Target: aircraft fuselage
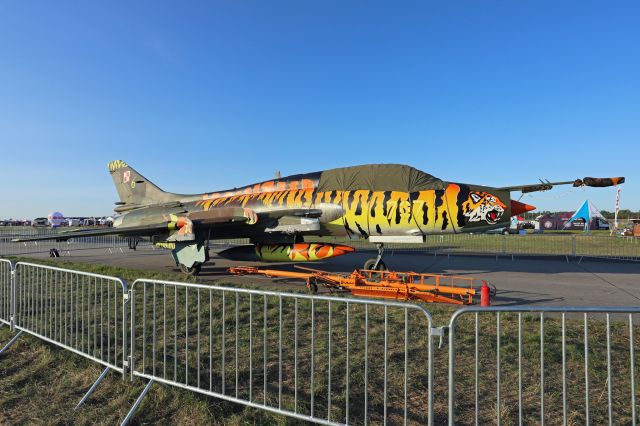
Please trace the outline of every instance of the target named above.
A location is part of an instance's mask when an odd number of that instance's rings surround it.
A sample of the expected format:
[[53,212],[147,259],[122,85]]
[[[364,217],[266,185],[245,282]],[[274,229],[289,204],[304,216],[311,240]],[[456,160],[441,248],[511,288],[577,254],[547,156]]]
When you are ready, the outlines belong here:
[[323,212],[322,217],[311,219],[296,217],[284,217],[274,221],[259,221],[255,226],[222,231],[209,236],[213,239],[247,237],[262,239],[269,237],[277,239],[278,234],[329,235],[353,238],[368,238],[372,240],[401,241],[418,240],[426,235],[484,231],[508,225],[511,213],[509,192],[488,187],[456,183],[439,182],[436,189],[415,191],[362,189],[322,191],[318,189],[318,181],[321,173],[312,173],[263,182],[239,188],[187,197],[177,206],[164,205],[157,207],[157,214],[152,214],[153,206],[126,213],[122,224],[132,223],[136,216],[149,221],[159,220],[155,216],[203,211],[224,207],[240,207],[254,210],[258,214],[275,210],[302,209],[315,209]]

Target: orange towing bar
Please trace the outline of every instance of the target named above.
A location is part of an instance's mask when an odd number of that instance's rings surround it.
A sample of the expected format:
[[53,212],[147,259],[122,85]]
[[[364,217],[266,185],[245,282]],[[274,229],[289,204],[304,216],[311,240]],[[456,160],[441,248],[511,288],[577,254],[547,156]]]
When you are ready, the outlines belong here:
[[350,291],[353,295],[367,297],[400,300],[421,300],[427,302],[434,302],[454,304],[472,304],[476,292],[473,287],[473,278],[448,275],[368,270],[355,270],[350,274],[338,274],[307,268],[297,267],[309,272],[301,272],[259,268],[242,266],[229,268],[229,272],[236,275],[258,274],[269,277],[291,278],[304,280],[309,290],[315,293],[319,284],[329,288]]

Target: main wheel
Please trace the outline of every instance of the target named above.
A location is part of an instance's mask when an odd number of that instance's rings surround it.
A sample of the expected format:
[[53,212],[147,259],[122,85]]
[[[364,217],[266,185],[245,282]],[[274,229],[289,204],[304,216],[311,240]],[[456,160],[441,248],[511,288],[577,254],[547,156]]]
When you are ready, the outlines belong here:
[[201,263],[195,263],[192,267],[188,267],[183,264],[179,264],[179,265],[181,272],[187,275],[192,276],[196,276],[200,273],[202,265]]
[[[364,265],[363,269],[368,270],[376,270],[374,268],[376,261],[376,259],[368,259],[364,264]],[[377,270],[381,271],[387,270],[386,264],[381,260],[378,264]]]

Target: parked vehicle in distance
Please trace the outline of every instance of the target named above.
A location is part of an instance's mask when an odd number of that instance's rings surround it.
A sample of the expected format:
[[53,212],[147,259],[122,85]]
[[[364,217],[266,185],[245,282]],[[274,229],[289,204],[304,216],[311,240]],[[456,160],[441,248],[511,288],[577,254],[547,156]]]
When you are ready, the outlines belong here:
[[32,222],[32,226],[35,227],[45,227],[49,226],[49,222],[47,218],[45,217],[41,217],[39,218],[35,218]]

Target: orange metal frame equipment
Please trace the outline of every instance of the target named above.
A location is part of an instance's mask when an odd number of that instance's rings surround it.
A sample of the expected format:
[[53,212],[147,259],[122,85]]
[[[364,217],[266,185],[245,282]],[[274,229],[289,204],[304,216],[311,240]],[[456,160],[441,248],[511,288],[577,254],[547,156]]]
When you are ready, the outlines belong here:
[[350,291],[353,295],[358,296],[399,300],[421,300],[427,302],[435,302],[461,305],[466,304],[473,304],[473,296],[477,293],[473,286],[474,278],[450,275],[428,274],[409,272],[400,272],[369,270],[356,270],[349,274],[339,274],[307,268],[297,267],[307,272],[290,271],[241,266],[229,268],[229,272],[235,275],[244,275],[255,274],[272,277],[300,279],[305,281],[308,289],[313,292],[317,292],[318,285],[323,285],[328,288]]

